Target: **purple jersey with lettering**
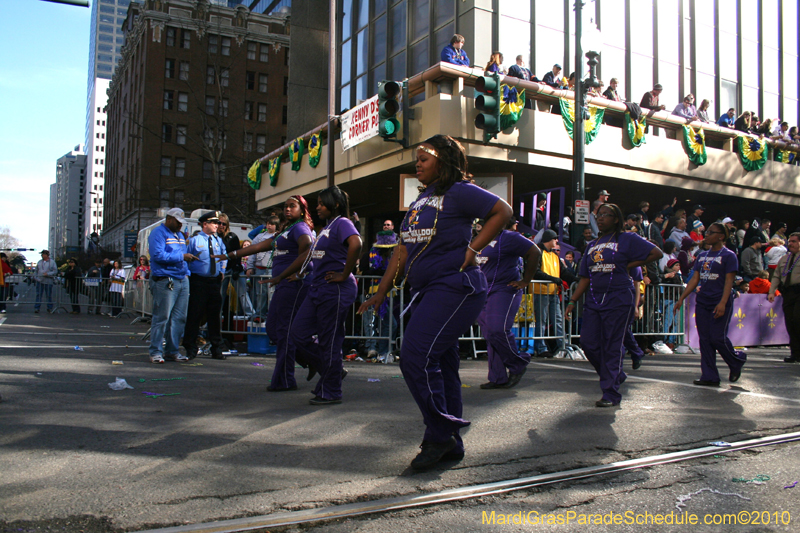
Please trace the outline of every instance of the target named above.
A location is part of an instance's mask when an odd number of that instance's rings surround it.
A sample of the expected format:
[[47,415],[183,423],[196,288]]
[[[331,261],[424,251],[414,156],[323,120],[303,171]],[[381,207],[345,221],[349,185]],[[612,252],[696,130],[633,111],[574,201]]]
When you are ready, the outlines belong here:
[[428,186],[411,205],[401,226],[401,239],[407,249],[406,276],[413,292],[417,292],[425,288],[429,283],[458,273],[464,261],[467,247],[471,239],[472,224],[475,218],[485,218],[499,199],[497,196],[473,184],[464,181],[454,183],[443,196],[434,196],[435,184]]
[[[313,240],[311,230],[305,222],[301,221],[289,229],[288,232],[284,229],[274,241],[274,250],[272,264],[272,276],[275,277],[279,275],[297,259],[299,250],[298,241],[303,235],[308,235]],[[311,271],[311,265],[306,266],[306,272]]]
[[[348,250],[347,240],[350,236],[359,234],[352,222],[346,217],[337,217],[321,230],[314,245],[311,255],[314,265],[314,271],[311,281],[312,287],[327,283],[324,278],[326,273],[330,271],[337,272],[342,272],[347,260]],[[350,277],[355,280],[351,272]]]
[[490,292],[495,292],[500,289],[505,288],[516,291],[515,287],[509,287],[508,283],[521,280],[520,263],[520,258],[525,256],[534,245],[532,241],[516,232],[504,230],[482,250],[477,259],[481,269],[486,277]]
[[700,275],[700,289],[697,295],[697,302],[709,305],[715,305],[719,303],[723,293],[726,275],[729,273],[738,271],[738,260],[735,253],[723,246],[719,251],[703,251],[697,257],[692,270]]
[[585,305],[593,309],[599,309],[629,305],[633,305],[632,290],[633,282],[627,268],[628,263],[636,261],[644,261],[655,246],[635,233],[625,232],[617,234],[604,235],[589,243],[581,262],[579,276],[590,278],[590,285],[586,292]]

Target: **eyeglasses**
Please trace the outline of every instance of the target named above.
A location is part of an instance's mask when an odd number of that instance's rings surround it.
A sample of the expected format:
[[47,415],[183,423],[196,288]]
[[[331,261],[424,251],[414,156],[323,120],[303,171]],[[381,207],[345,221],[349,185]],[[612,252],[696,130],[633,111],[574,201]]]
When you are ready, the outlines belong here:
[[218,225],[224,227],[228,227],[228,224],[226,223],[219,222]]
[[391,224],[383,224],[384,227],[391,226],[393,225]]

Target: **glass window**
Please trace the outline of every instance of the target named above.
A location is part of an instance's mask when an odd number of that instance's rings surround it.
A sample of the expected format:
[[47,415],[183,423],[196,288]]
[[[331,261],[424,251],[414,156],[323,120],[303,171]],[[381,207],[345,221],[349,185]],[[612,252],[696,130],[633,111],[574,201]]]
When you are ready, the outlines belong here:
[[796,125],[800,122],[800,118],[798,115],[798,99],[786,98],[785,96],[784,101],[784,113],[782,119],[785,121],[789,122],[790,126],[792,125]]
[[[653,88],[654,83],[653,78],[653,60],[649,57],[634,53],[631,56],[631,66],[632,72],[636,74],[632,76],[631,83],[631,89],[634,101],[641,101],[636,99],[636,95],[642,95]],[[665,98],[667,91],[666,86],[660,97],[660,102],[668,107],[666,108],[671,110],[671,106],[677,104],[678,100],[673,97],[669,99]],[[673,95],[676,90],[673,88]]]
[[169,79],[174,78],[175,68],[175,60],[171,59],[166,59],[165,64],[165,78]]
[[178,111],[184,112],[188,112],[188,93],[184,93],[178,92]]
[[[659,98],[660,103],[666,106],[667,109],[671,111],[681,100],[682,96],[680,87],[678,87],[679,74],[680,70],[678,66],[670,63],[663,62],[659,62],[659,79],[654,81],[662,84],[664,88]],[[632,100],[638,103],[646,91],[652,90],[652,83],[646,89],[632,93]]]
[[247,59],[250,60],[254,60],[256,59],[256,55],[257,43],[249,41],[247,44]]
[[259,103],[258,106],[258,121],[262,122],[266,122],[267,118],[267,105],[264,103]]
[[386,78],[386,63],[382,63],[374,68],[372,72],[373,82],[371,86],[371,94],[377,94],[378,90],[378,83]]
[[349,39],[351,35],[352,21],[352,6],[353,0],[342,0],[342,40]]
[[737,37],[735,34],[720,32],[720,51],[719,55],[720,69],[721,76],[726,79],[736,81],[738,80],[738,54]]
[[373,25],[373,48],[372,65],[385,61],[386,57],[386,42],[387,36],[386,19],[386,15],[382,15],[376,19]]
[[164,100],[163,107],[165,110],[169,110],[173,109],[173,101],[174,97],[172,91],[164,91]]
[[358,0],[358,21],[357,28],[360,29],[364,27],[368,24],[369,18],[369,0]]
[[541,79],[547,72],[552,70],[553,65],[557,63],[563,65],[565,56],[564,51],[564,35],[563,31],[559,31],[536,24],[536,39],[537,43],[547,43],[547,46],[536,46],[535,51],[535,63],[534,67],[536,70],[535,74]]
[[244,133],[243,151],[248,152],[252,151],[253,143],[253,134],[251,133]]
[[255,88],[255,72],[251,72],[250,71],[246,72],[246,89],[249,90],[254,90]]
[[[697,24],[709,25],[713,26],[714,22],[715,2],[706,0],[707,1],[695,1],[695,18]],[[735,5],[728,6],[720,5],[721,11],[728,9],[735,12]],[[720,18],[722,21],[722,14],[720,14]],[[638,10],[638,3],[637,8]]]
[[[754,111],[757,115],[759,114],[758,101],[758,89],[752,87],[744,86],[742,89],[743,110]],[[742,111],[738,111],[739,115]]]
[[176,143],[179,145],[185,145],[186,143],[187,130],[187,126],[183,125],[179,125],[176,129]]
[[710,115],[714,113],[716,97],[715,98],[716,88],[716,78],[712,75],[700,73],[697,74],[696,85],[695,104],[698,108],[703,99],[708,99],[710,102],[709,113]]
[[181,47],[185,49],[189,49],[190,48],[191,38],[191,30],[186,29],[182,29],[181,32]]
[[738,86],[735,82],[726,80],[721,80],[720,107],[721,113],[726,113],[729,108],[734,108],[737,116],[742,112],[738,108]]
[[[779,5],[778,0],[761,0],[762,7],[763,43],[765,47],[769,47],[777,49],[779,46]],[[784,20],[784,26],[794,23],[796,26],[796,18],[794,21],[788,20]],[[793,0],[784,0],[785,4]]]
[[429,0],[412,0],[412,30],[411,40],[412,42],[423,37],[427,36],[429,30],[430,16],[429,10],[430,8]]
[[426,38],[417,43],[412,46],[410,52],[411,56],[411,69],[412,75],[423,72],[430,64],[428,49],[428,39]]
[[190,63],[186,61],[181,61],[179,67],[180,67],[179,78],[179,79],[184,81],[188,81],[189,77],[189,69]]
[[[434,28],[439,28],[441,25],[453,20],[455,13],[455,7],[452,0],[434,0]],[[514,12],[520,19],[527,11],[527,18],[524,20],[529,20],[530,16],[530,5],[526,2],[520,2],[516,0],[501,0],[500,13],[507,13]],[[503,9],[503,2],[513,4],[513,8]]]
[[219,106],[219,112],[220,116],[227,117],[228,115],[228,110],[229,100],[227,99],[220,99]]
[[172,27],[168,27],[166,30],[166,42],[167,46],[173,46],[175,45],[176,35],[176,29]]
[[[737,32],[738,17],[738,13],[736,9],[719,9],[719,17],[720,31],[735,33]],[[660,4],[663,0],[659,0]]]
[[256,138],[256,150],[260,153],[262,153],[266,151],[266,136],[264,135],[257,135]]
[[168,124],[163,124],[162,127],[162,142],[164,143],[168,143],[172,142],[172,126]]
[[350,88],[351,90],[350,83],[341,87],[340,92],[340,97],[341,101],[340,108],[340,112],[343,112],[349,109],[351,105],[350,102]]
[[763,52],[764,91],[779,92],[779,80],[778,76],[779,70],[779,51],[775,49],[764,47]]
[[715,68],[714,60],[716,53],[714,34],[714,27],[705,25],[698,24],[696,28],[696,57],[697,63],[696,67],[698,71],[710,74],[714,74]]
[[356,53],[356,75],[364,74],[368,67],[368,47],[367,30],[365,29],[358,33],[356,37],[357,52]]
[[[449,45],[451,39],[454,34],[454,23],[452,22],[444,26],[435,32],[434,37],[434,46],[433,50],[434,56],[434,63],[439,61],[441,56],[441,52],[445,47]],[[502,31],[501,33],[501,39],[502,37]]]
[[230,56],[231,44],[231,38],[229,37],[223,37],[221,41],[222,45],[221,49],[222,51],[222,55],[226,56]]
[[390,59],[389,72],[389,78],[396,80],[403,80],[406,76],[406,56],[405,52],[404,52],[397,55]]
[[162,157],[161,160],[160,171],[160,175],[165,176],[169,176],[171,171],[171,157]]
[[783,49],[789,53],[796,53],[798,49],[798,30],[796,25],[789,22],[798,20],[798,4],[795,2],[784,0],[783,3],[783,18],[784,22],[783,27]]
[[[599,58],[599,66],[600,78],[608,85],[611,78],[617,78],[619,84],[617,88],[618,92],[621,96],[625,95],[625,51],[618,48],[608,47],[604,47]],[[640,95],[632,94],[631,100],[638,103]]]
[[797,76],[798,78],[798,57],[784,52],[783,59],[784,76],[783,81],[783,94],[789,97],[796,97],[798,93]]
[[253,102],[246,101],[245,103],[244,118],[247,120],[252,120],[253,118]]
[[635,19],[632,37],[632,45],[634,50],[642,55],[653,56],[653,43],[654,39],[653,26],[653,0],[637,0],[631,4],[632,17]]
[[[535,2],[535,13],[537,25],[544,26],[548,28],[563,31],[565,26],[564,21],[564,0],[556,0],[549,2]],[[602,4],[605,8],[607,2],[611,3],[610,0],[603,0]],[[615,13],[613,16],[621,16]],[[605,10],[603,19],[605,21]],[[572,7],[572,1],[569,6]],[[624,19],[624,11],[622,15]]]
[[776,124],[774,120],[779,117],[779,98],[778,94],[767,92],[765,89],[763,97],[764,106],[763,111],[762,121],[766,119],[773,119],[772,127],[774,128]]
[[259,92],[263,93],[267,93],[268,87],[268,75],[266,74],[259,74]]
[[374,16],[380,15],[386,11],[387,1],[385,0],[375,0],[374,3]]
[[259,58],[261,62],[267,63],[269,59],[270,44],[261,44],[260,49],[260,54]]
[[[177,177],[185,177],[186,160],[183,158],[176,158],[176,162],[175,175]],[[178,200],[178,193],[176,190],[176,203]],[[182,192],[181,195],[182,198]]]
[[[665,61],[676,64],[679,62],[679,0],[658,0],[657,6],[658,12],[658,55],[660,61]],[[606,22],[604,11],[603,26],[603,32],[605,36]]]
[[368,76],[364,75],[358,78],[357,78],[355,86],[356,88],[356,104],[360,103],[366,100],[369,96],[368,91],[368,82],[367,84]]
[[207,66],[207,84],[211,85],[215,83],[215,67],[211,66]]
[[[758,87],[758,71],[759,65],[758,48],[757,43],[744,39],[742,47],[742,81],[744,85],[752,87]],[[756,108],[747,108],[752,109]]]
[[[499,45],[500,50],[507,50],[513,52],[504,56],[504,62],[506,67],[515,64],[517,55],[521,54],[526,64],[530,64],[530,23],[505,16],[501,16],[499,23]],[[436,50],[441,51],[449,42],[449,40],[443,44],[439,43],[440,32],[437,32],[437,37]],[[452,37],[452,31],[450,31],[450,37]],[[442,39],[446,36],[441,35]]]
[[230,74],[230,70],[227,68],[222,68],[221,71],[220,82],[222,87],[228,87],[229,85]]
[[216,54],[218,49],[218,36],[214,35],[209,35],[208,38],[208,53],[211,54]]
[[341,74],[340,83],[343,85],[349,82],[351,78],[351,59],[352,39],[342,43],[341,54]]
[[390,26],[391,30],[390,43],[390,56],[401,50],[405,47],[406,37],[406,0],[403,0],[390,9]]
[[206,96],[205,101],[205,108],[206,114],[211,115],[213,115],[215,111],[215,97],[211,96]]
[[203,178],[206,179],[212,179],[213,177],[213,167],[211,162],[209,161],[204,161],[203,164]]
[[[625,0],[603,0],[601,4],[601,29],[605,43],[624,49],[625,47]],[[539,13],[537,4],[537,24],[540,23]],[[659,21],[659,28],[663,25]],[[547,6],[547,3],[541,3]]]

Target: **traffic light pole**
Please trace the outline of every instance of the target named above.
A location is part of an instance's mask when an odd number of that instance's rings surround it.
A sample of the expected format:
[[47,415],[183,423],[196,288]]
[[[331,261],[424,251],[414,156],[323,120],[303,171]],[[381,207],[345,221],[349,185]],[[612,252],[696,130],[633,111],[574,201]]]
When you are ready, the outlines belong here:
[[328,99],[328,116],[327,139],[327,187],[335,186],[334,143],[334,131],[336,84],[335,68],[337,59],[336,46],[336,8],[337,4],[336,0],[329,0],[329,46]]
[[[585,96],[583,88],[583,56],[581,47],[582,25],[582,12],[583,0],[575,0],[575,49],[574,92],[575,96],[573,130],[573,146],[574,150],[573,161],[572,194],[573,218],[576,201],[585,199],[585,160],[584,121],[583,112],[585,104]],[[582,233],[583,228],[575,222],[573,233],[571,243],[577,242],[577,235]]]

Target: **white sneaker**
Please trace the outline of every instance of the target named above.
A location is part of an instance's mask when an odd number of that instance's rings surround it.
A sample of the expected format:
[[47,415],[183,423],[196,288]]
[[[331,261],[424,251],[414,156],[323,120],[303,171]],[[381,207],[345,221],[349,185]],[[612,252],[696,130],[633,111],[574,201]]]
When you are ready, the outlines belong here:
[[168,355],[165,359],[173,361],[182,362],[188,362],[190,358],[180,353],[179,353],[172,355]]
[[160,355],[156,355],[154,356],[150,356],[150,362],[154,364],[164,364],[165,362],[164,357]]

